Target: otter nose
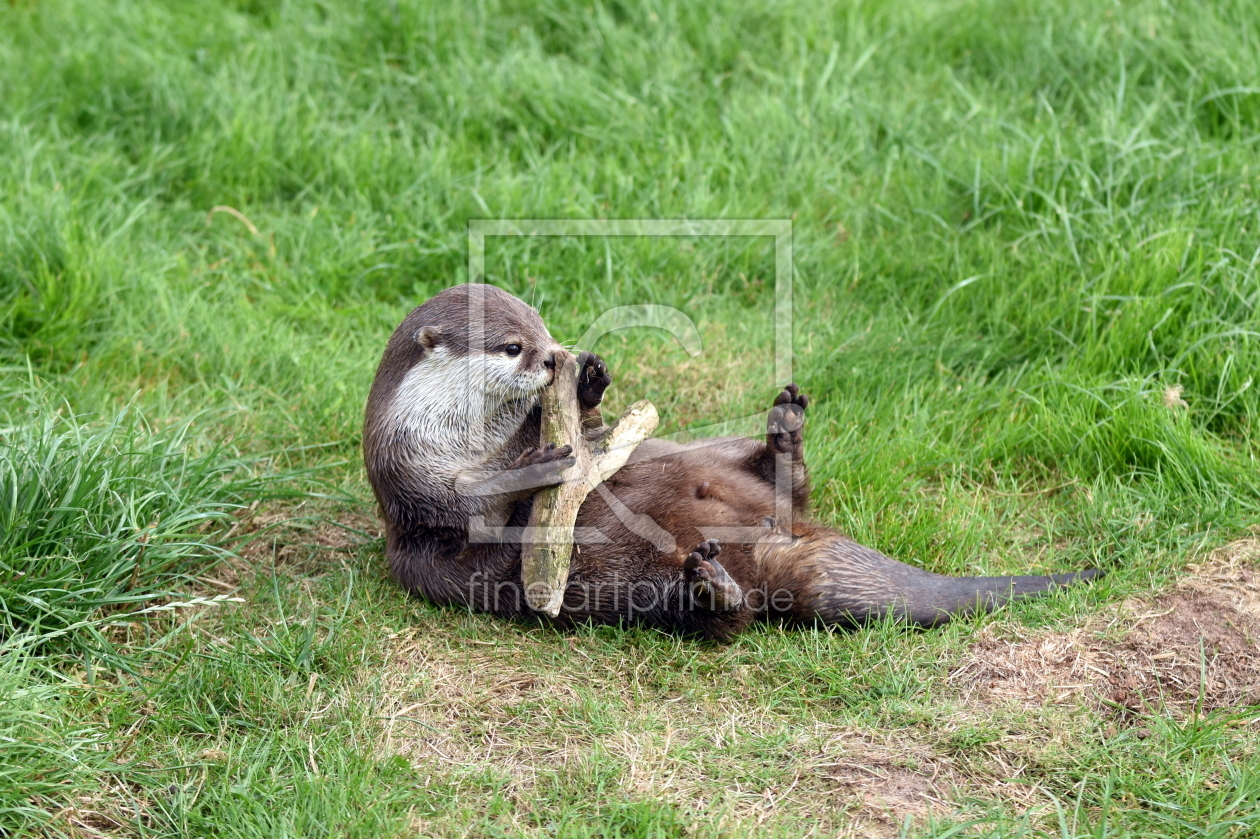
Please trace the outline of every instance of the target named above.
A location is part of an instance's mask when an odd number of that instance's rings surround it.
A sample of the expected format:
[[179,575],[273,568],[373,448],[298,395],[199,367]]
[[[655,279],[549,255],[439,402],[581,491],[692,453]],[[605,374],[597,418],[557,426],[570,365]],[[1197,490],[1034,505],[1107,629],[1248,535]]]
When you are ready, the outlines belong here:
[[544,360],[544,365],[547,369],[554,370],[556,365],[556,354],[552,351]]

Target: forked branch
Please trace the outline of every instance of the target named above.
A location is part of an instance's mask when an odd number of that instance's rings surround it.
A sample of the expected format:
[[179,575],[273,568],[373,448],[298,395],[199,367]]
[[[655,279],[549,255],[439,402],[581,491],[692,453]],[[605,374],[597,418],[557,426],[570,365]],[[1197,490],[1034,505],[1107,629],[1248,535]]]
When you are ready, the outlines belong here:
[[574,542],[574,529],[579,509],[588,494],[625,464],[637,445],[652,434],[659,420],[656,410],[648,400],[637,401],[599,438],[590,442],[582,435],[580,410],[577,398],[577,379],[579,372],[575,358],[566,352],[558,363],[553,383],[542,392],[542,427],[540,444],[572,445],[575,464],[562,473],[563,483],[539,490],[535,495],[531,515],[522,545],[522,577],[526,600],[531,609],[554,617],[559,614],[567,581]]

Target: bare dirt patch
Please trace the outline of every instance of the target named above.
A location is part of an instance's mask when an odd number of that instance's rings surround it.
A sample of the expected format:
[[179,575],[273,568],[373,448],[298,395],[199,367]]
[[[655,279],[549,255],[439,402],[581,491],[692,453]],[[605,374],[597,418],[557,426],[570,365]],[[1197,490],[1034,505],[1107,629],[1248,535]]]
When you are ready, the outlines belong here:
[[1240,613],[1260,623],[1260,538],[1249,538],[1232,543],[1213,553],[1205,562],[1188,566],[1187,575],[1177,585],[1179,591],[1207,593],[1226,601]]
[[983,703],[1012,702],[1028,707],[1060,703],[1081,704],[1126,715],[1167,709],[1181,716],[1195,709],[1203,712],[1260,703],[1260,573],[1255,569],[1260,556],[1260,541],[1250,539],[1232,544],[1189,570],[1172,591],[1149,600],[1130,600],[1069,632],[1027,633],[1008,625],[985,628],[967,660],[949,678],[964,690],[965,698]]
[[851,730],[831,738],[824,743],[811,767],[833,784],[849,819],[848,829],[854,835],[877,836],[896,836],[907,818],[919,822],[930,815],[939,816],[951,813],[957,808],[952,802],[956,792],[970,786],[949,759],[940,755],[927,745],[898,734]]

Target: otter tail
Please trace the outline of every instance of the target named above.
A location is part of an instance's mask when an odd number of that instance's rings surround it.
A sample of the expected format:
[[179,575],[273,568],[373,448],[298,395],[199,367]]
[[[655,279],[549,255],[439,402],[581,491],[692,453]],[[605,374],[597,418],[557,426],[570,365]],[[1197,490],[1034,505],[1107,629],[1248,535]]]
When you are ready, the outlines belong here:
[[[923,577],[907,583],[904,590],[896,593],[888,601],[871,604],[855,604],[863,621],[892,612],[893,617],[914,625],[929,627],[942,625],[955,617],[991,611],[998,606],[1014,600],[1042,595],[1058,587],[1093,580],[1104,573],[1095,568],[1077,572],[1041,576],[1031,575],[988,577],[951,577],[922,571]],[[908,576],[902,571],[903,580]]]
[[954,577],[932,573],[892,559],[833,532],[819,531],[796,535],[790,542],[767,540],[760,555],[766,588],[765,599],[768,616],[852,626],[887,617],[922,627],[940,626],[955,617],[986,612],[1013,600],[1040,595],[1059,587],[1092,580],[1104,573],[1095,569],[1078,572],[1041,576]]

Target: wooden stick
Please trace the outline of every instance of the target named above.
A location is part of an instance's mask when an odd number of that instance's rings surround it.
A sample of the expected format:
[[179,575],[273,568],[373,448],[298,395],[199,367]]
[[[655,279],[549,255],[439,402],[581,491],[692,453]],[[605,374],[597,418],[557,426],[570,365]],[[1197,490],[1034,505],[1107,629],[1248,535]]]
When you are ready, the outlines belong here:
[[624,465],[637,445],[652,434],[659,420],[656,408],[647,400],[637,402],[598,439],[590,442],[583,436],[577,394],[578,367],[574,357],[566,352],[558,364],[553,383],[541,393],[542,421],[541,445],[573,446],[574,465],[562,473],[563,483],[541,489],[535,494],[525,539],[522,543],[522,577],[526,601],[530,608],[553,617],[558,616],[563,600],[573,547],[573,531],[580,506],[590,492]]

